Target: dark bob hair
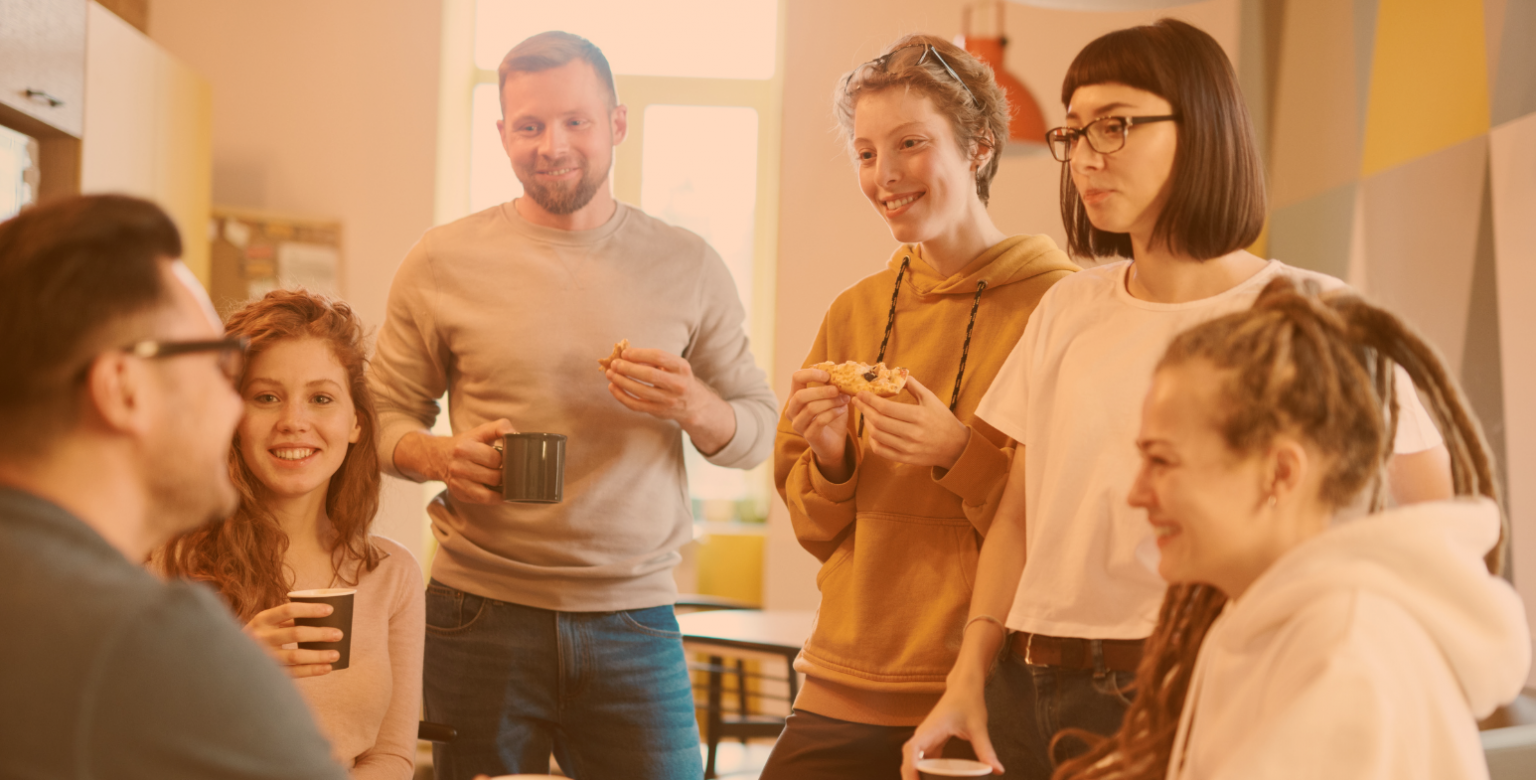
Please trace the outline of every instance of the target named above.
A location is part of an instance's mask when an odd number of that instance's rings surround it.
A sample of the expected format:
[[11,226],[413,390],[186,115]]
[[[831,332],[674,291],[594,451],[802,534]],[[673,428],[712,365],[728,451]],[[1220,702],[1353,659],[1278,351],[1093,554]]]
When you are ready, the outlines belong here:
[[[1231,63],[1217,42],[1206,32],[1179,20],[1163,19],[1153,24],[1110,32],[1088,44],[1072,62],[1062,86],[1062,103],[1068,107],[1078,87],[1114,82],[1150,92],[1166,99],[1179,119],[1177,143],[1168,196],[1150,240],[1165,245],[1170,251],[1200,260],[1212,259],[1252,244],[1262,232],[1267,209],[1263,165],[1248,112]],[[1099,230],[1090,223],[1066,163],[1062,165],[1061,206],[1070,254],[1081,257],[1132,256],[1130,235]]]

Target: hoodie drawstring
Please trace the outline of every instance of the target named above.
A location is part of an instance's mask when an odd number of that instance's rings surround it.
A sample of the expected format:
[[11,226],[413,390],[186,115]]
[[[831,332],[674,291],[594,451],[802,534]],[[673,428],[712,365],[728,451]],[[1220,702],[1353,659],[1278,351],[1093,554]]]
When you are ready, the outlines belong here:
[[[893,329],[897,300],[902,282],[909,265],[910,257],[905,257],[899,269],[891,299],[887,322],[877,358],[877,364],[883,362],[889,339]],[[856,437],[861,437],[864,429],[864,417],[860,416]]]
[[[986,280],[978,280],[962,349],[962,353],[950,403],[948,407],[953,414],[958,403],[958,398],[968,357],[968,353],[979,305],[979,300],[987,285]],[[877,364],[884,361],[889,339],[893,329],[897,302],[902,281],[909,266],[910,257],[905,257],[899,269],[891,299],[887,323],[877,358]],[[857,436],[862,437],[864,426],[864,418],[860,416]]]
[[980,297],[987,284],[985,280],[978,281],[962,351],[962,354],[949,408],[952,413],[955,411],[968,356],[968,352],[979,304]]

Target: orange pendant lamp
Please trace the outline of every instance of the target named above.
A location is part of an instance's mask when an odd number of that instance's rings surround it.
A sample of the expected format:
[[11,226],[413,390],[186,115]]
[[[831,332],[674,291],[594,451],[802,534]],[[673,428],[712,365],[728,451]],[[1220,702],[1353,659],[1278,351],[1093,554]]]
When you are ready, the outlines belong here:
[[1045,121],[1039,105],[1025,84],[1005,68],[1004,55],[1007,44],[1004,23],[1004,2],[1000,0],[980,0],[963,8],[961,42],[966,51],[991,67],[996,81],[1006,95],[1010,113],[1009,138],[1004,151],[1037,151],[1045,149]]

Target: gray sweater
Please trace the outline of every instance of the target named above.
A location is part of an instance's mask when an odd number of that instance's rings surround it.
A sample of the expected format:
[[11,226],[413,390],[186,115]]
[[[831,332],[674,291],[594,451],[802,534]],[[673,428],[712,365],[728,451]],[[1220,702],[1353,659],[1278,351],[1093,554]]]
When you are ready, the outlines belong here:
[[90,778],[94,780],[345,780],[347,774],[335,763],[302,698],[286,676],[242,631],[221,601],[205,587],[184,582],[164,583],[127,559],[85,523],[53,503],[20,491],[0,486],[0,778],[23,780]]
[[379,407],[381,466],[397,477],[392,455],[402,435],[432,426],[446,390],[452,430],[457,433],[505,416],[522,432],[550,432],[568,435],[563,503],[462,505],[444,491],[428,507],[439,548],[431,572],[443,584],[498,600],[560,611],[609,611],[671,604],[676,594],[671,571],[692,531],[680,425],[627,409],[611,396],[598,362],[619,340],[684,356],[700,379],[727,400],[735,412],[736,434],[709,462],[722,467],[752,468],[772,450],[777,401],[750,351],[741,303],[727,268],[714,250],[694,233],[668,225],[622,203],[607,224],[589,231],[563,231],[529,224],[507,203],[430,230],[406,257],[394,279],[369,379]]

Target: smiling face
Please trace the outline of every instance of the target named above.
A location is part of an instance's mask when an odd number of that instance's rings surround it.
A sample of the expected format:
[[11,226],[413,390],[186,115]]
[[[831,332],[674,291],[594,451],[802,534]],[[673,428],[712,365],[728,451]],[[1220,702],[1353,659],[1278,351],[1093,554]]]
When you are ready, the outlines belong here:
[[910,90],[890,88],[859,97],[855,112],[853,149],[858,162],[860,188],[886,222],[897,241],[913,244],[930,240],[961,227],[972,209],[984,209],[976,192],[975,165],[959,148],[950,119],[938,112],[929,98]]
[[[1072,178],[1090,221],[1098,230],[1150,237],[1167,198],[1177,145],[1177,123],[1167,121],[1129,127],[1124,147],[1109,154],[1098,153],[1083,139],[1078,139],[1069,164]],[[1168,100],[1150,92],[1116,83],[1105,83],[1080,87],[1074,92],[1066,120],[1066,126],[1079,128],[1103,116],[1160,116],[1174,113]]]
[[626,136],[626,108],[611,105],[610,95],[590,64],[577,58],[561,66],[538,72],[510,74],[503,90],[504,118],[496,126],[514,170],[531,201],[552,215],[570,215],[587,206],[606,186],[613,158],[613,148]]
[[1159,369],[1145,401],[1138,444],[1143,462],[1128,498],[1130,505],[1146,509],[1161,553],[1159,572],[1169,583],[1208,583],[1236,596],[1293,542],[1268,503],[1266,458],[1259,455],[1241,455],[1230,449],[1218,428],[1215,411],[1224,407],[1219,391],[1223,381],[1220,371],[1203,359]]
[[254,357],[247,368],[243,392],[247,410],[238,430],[241,454],[250,470],[274,497],[295,498],[326,490],[332,476],[342,465],[350,444],[358,441],[362,431],[348,388],[348,374],[326,342],[312,338],[280,340]]

